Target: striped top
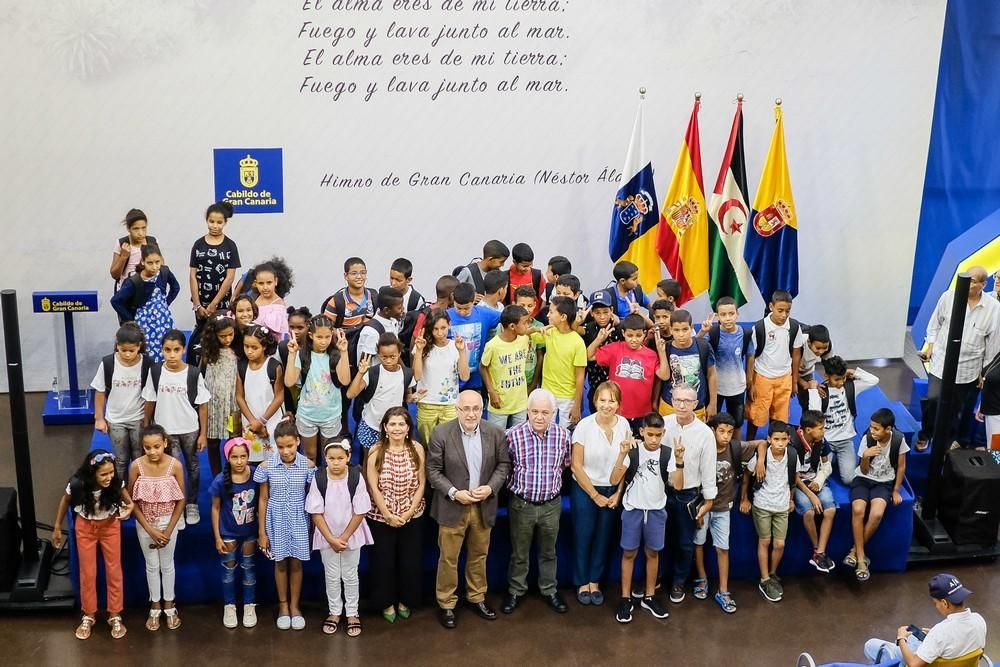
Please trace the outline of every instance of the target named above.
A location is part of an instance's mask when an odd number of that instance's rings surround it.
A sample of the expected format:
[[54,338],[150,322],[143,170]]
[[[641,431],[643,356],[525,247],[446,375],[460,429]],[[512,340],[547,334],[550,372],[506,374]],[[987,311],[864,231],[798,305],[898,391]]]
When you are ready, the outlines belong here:
[[[419,484],[418,472],[414,468],[410,453],[407,449],[395,451],[386,448],[383,463],[378,479],[378,490],[383,496],[386,507],[390,513],[399,516],[410,509],[413,496],[417,489]],[[385,519],[374,504],[367,515],[369,519],[385,523]],[[413,518],[421,516],[425,508],[425,502],[422,498]]]
[[139,473],[134,485],[132,498],[146,519],[151,522],[162,518],[171,516],[178,501],[183,501],[185,496],[173,475],[173,469],[178,460],[172,457],[166,472],[163,476],[151,476],[144,473],[141,459],[136,460]]

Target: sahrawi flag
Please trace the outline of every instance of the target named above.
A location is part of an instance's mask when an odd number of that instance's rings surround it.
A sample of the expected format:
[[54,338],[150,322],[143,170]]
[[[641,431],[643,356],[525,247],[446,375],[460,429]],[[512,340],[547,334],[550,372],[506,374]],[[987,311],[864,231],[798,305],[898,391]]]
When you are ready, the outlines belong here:
[[798,263],[797,240],[798,224],[787,162],[784,139],[782,110],[779,101],[775,107],[775,128],[753,206],[754,211],[743,254],[765,301],[769,302],[774,291],[787,290],[794,298],[798,293]]
[[745,304],[752,288],[753,278],[744,257],[744,246],[750,214],[744,150],[742,103],[742,95],[738,100],[734,120],[717,181],[709,203],[709,213],[712,220],[709,231],[710,273],[710,301],[713,307],[722,296],[732,297],[738,306]]
[[644,129],[642,100],[640,100],[629,147],[622,173],[622,186],[617,192],[612,212],[609,240],[609,254],[612,261],[616,263],[623,260],[633,262],[639,269],[639,282],[645,292],[652,292],[661,277],[660,261],[656,246],[656,234],[658,219],[657,202],[653,181],[653,170],[650,162],[644,159]]
[[681,296],[677,304],[683,304],[708,289],[709,283],[708,258],[708,217],[703,184],[698,123],[698,113],[700,106],[700,96],[696,96],[689,123],[661,214],[657,246],[659,254],[671,275],[681,285]]

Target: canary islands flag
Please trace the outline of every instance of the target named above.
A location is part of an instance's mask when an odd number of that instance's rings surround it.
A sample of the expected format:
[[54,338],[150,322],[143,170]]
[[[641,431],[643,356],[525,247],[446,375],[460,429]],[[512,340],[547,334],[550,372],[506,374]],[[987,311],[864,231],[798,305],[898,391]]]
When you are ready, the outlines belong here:
[[630,261],[639,267],[639,283],[645,292],[652,292],[661,278],[660,260],[656,247],[656,231],[658,220],[658,206],[653,181],[653,170],[650,162],[644,158],[644,129],[642,99],[640,101],[622,174],[622,186],[617,193],[612,211],[609,244],[609,255],[613,262]]
[[779,102],[775,107],[776,124],[753,206],[753,217],[745,240],[744,257],[765,301],[769,302],[774,291],[786,290],[794,297],[798,294],[798,264],[797,241],[798,224],[787,163],[783,127],[782,109]]
[[657,245],[659,255],[671,275],[681,286],[681,295],[678,304],[682,304],[707,290],[709,286],[708,228],[708,216],[703,184],[698,119],[701,97],[697,95],[689,123],[661,214]]

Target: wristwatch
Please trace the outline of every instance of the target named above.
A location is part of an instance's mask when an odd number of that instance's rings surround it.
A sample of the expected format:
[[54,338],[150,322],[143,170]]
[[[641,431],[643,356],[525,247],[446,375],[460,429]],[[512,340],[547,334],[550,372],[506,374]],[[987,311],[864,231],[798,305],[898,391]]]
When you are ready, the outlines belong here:
[[908,639],[905,637],[897,637],[896,642],[896,643],[898,646],[900,642],[904,642]]

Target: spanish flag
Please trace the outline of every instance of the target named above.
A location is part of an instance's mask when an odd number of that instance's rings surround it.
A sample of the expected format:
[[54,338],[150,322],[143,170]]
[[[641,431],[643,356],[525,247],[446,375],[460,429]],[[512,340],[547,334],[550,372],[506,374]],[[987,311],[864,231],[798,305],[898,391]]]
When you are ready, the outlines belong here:
[[623,185],[617,192],[612,210],[609,244],[609,255],[613,262],[630,261],[639,267],[639,282],[645,292],[651,292],[661,278],[660,259],[656,250],[657,202],[653,181],[653,171],[651,163],[644,158],[644,137],[643,102],[641,98],[636,116],[630,143],[622,173]]
[[708,242],[708,216],[703,184],[698,123],[698,113],[700,106],[700,95],[696,95],[694,106],[669,189],[666,195],[661,213],[657,244],[657,252],[673,278],[680,282],[682,292],[678,303],[682,304],[707,290],[709,285]]
[[744,257],[766,303],[770,301],[774,290],[786,290],[794,297],[798,294],[797,219],[786,156],[780,100],[775,105],[775,127],[753,206],[753,217],[745,240]]

